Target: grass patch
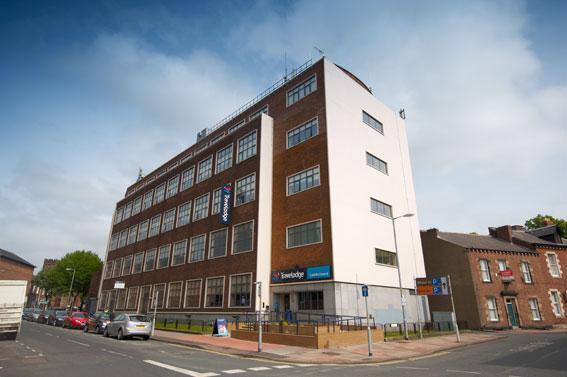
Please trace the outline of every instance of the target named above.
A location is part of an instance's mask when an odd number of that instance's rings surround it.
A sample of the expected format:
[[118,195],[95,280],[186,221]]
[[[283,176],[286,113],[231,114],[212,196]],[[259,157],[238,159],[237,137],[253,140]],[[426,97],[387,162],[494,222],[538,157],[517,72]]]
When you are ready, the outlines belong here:
[[176,328],[176,323],[172,321],[165,324],[162,322],[156,322],[155,328],[158,330],[166,330],[184,332],[199,334],[212,334],[213,328],[212,326],[206,325],[205,326],[194,324],[189,325],[188,323],[178,323]]

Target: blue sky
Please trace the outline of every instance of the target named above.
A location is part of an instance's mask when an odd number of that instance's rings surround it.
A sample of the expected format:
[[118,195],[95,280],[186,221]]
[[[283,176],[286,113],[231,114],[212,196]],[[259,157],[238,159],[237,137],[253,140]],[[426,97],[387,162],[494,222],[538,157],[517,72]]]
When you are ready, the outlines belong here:
[[312,46],[322,48],[330,59],[350,69],[375,90],[375,95],[392,108],[405,108],[421,228],[438,227],[442,230],[486,233],[486,226],[520,223],[539,212],[567,218],[567,176],[564,165],[567,160],[567,50],[563,41],[567,40],[567,4],[562,1],[363,1],[304,1],[132,2],[102,1],[82,2],[1,2],[0,12],[0,247],[15,252],[40,266],[44,257],[59,257],[73,249],[91,249],[103,256],[113,208],[141,167],[146,172],[193,143],[197,131],[211,125],[276,81],[284,71],[284,51],[290,68],[318,55]]

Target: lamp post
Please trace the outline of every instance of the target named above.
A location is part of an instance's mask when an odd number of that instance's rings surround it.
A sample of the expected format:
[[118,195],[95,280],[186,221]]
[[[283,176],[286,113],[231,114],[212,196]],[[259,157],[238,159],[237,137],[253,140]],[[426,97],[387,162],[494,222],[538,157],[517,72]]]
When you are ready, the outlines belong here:
[[401,273],[400,259],[398,252],[397,240],[395,224],[395,220],[401,218],[407,218],[415,216],[413,213],[408,213],[403,215],[391,218],[392,222],[393,231],[394,237],[395,250],[397,262],[398,277],[399,283],[400,300],[401,300],[402,315],[404,330],[404,339],[407,340],[409,339],[408,334],[407,323],[405,309],[406,304],[404,299],[403,292]]
[[72,289],[73,286],[76,269],[74,268],[66,268],[66,271],[73,271],[72,277],[70,285],[68,303],[69,301],[70,310],[68,311],[72,312],[73,306],[71,303],[71,299]]
[[254,282],[254,283],[257,287],[257,293],[259,305],[258,318],[258,352],[262,352],[262,304],[261,289],[262,285],[261,281]]

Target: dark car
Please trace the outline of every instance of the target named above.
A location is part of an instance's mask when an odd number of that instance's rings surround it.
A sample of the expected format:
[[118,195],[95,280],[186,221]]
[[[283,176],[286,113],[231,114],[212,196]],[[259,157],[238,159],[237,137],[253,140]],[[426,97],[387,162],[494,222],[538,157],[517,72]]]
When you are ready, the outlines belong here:
[[84,328],[83,327],[84,332],[88,332],[92,330],[96,333],[99,334],[103,333],[107,325],[112,319],[112,313],[106,312],[97,312],[92,315],[90,315],[88,319]]
[[49,325],[58,326],[62,326],[67,315],[67,310],[63,309],[53,309],[50,314],[48,318],[47,324]]
[[67,315],[63,323],[63,327],[72,328],[78,328],[82,329],[85,325],[88,318],[88,313],[82,312],[72,312],[68,314]]
[[34,308],[30,313],[29,317],[27,318],[28,320],[33,322],[37,322],[38,319],[41,312],[41,309],[38,308]]
[[22,313],[22,319],[25,320],[30,320],[33,309],[34,308],[25,308]]
[[52,310],[44,310],[39,313],[37,320],[38,323],[46,324],[51,311]]

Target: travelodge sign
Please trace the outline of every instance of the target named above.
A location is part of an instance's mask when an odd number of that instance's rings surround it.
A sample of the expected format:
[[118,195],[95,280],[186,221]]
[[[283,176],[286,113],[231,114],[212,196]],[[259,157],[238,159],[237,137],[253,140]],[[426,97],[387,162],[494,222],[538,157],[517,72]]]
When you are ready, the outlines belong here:
[[233,190],[232,186],[229,182],[228,184],[224,185],[221,191],[219,219],[219,224],[227,225],[231,223],[232,201],[233,194]]

